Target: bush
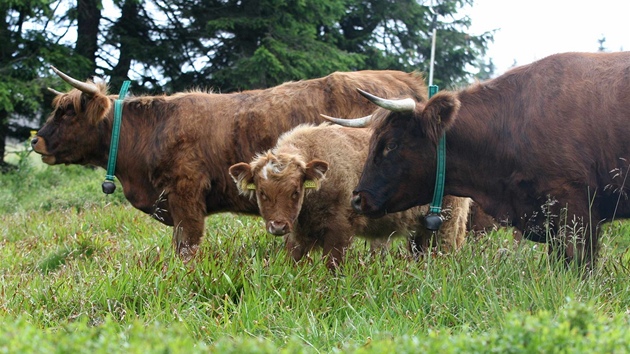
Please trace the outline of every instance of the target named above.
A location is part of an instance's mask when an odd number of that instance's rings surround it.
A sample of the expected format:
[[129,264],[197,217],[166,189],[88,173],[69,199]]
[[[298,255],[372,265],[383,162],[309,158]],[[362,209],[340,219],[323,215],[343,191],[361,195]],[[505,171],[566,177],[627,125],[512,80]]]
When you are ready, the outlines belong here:
[[111,195],[104,195],[101,189],[101,184],[104,179],[105,173],[104,169],[73,165],[67,166],[49,166],[20,162],[17,169],[11,169],[0,176],[0,213],[10,213],[19,211],[64,209],[75,208],[79,210],[92,206],[103,206],[109,203],[122,204],[127,202],[122,193],[122,189],[118,183],[117,192]]

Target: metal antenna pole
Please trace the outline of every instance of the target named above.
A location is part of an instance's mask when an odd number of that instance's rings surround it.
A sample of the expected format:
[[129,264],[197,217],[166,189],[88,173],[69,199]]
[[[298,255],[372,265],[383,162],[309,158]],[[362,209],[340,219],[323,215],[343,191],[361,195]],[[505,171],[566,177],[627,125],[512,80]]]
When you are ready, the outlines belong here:
[[434,63],[435,56],[436,38],[436,29],[434,28],[433,27],[432,36],[431,52],[430,59],[429,80],[429,86],[433,85],[433,81]]
[[432,13],[433,17],[432,18],[432,35],[431,52],[430,56],[429,79],[429,83],[428,81],[429,86],[433,85],[434,62],[435,58],[436,38],[436,22],[437,16],[434,10],[433,5],[433,0],[431,0],[431,5],[430,9]]

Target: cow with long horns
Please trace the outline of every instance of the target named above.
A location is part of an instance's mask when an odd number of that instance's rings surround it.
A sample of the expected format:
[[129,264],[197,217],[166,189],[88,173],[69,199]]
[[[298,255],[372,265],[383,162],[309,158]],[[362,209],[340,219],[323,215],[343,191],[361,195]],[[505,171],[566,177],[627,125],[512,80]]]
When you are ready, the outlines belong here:
[[370,219],[353,211],[350,205],[352,191],[358,180],[366,158],[371,131],[367,129],[353,129],[327,124],[317,126],[301,125],[282,135],[274,148],[259,154],[250,162],[242,162],[231,166],[229,171],[241,194],[257,201],[261,215],[266,223],[266,229],[270,234],[286,237],[286,249],[294,260],[298,261],[313,248],[321,248],[329,270],[338,267],[343,261],[344,255],[355,235],[367,238],[378,245],[386,243],[390,237],[400,236],[407,237],[410,250],[414,255],[425,253],[432,246],[445,251],[456,251],[465,241],[467,223],[471,199],[448,196],[444,196],[444,224],[439,232],[435,234],[424,227],[422,220],[429,210],[428,206],[415,207],[399,213],[390,213],[378,219]]
[[[196,91],[171,95],[132,97],[125,98],[122,107],[122,118],[115,175],[122,186],[125,196],[132,205],[168,225],[174,226],[173,242],[178,253],[187,260],[194,254],[203,235],[205,215],[218,212],[258,213],[256,202],[240,196],[228,173],[228,168],[234,163],[251,159],[257,152],[272,148],[280,134],[301,123],[318,123],[324,121],[317,113],[324,111],[343,116],[365,115],[374,110],[374,106],[355,92],[355,87],[366,87],[385,97],[412,96],[419,101],[426,101],[426,87],[417,74],[392,71],[363,71],[346,73],[338,72],[320,79],[291,82],[269,89],[246,91],[228,94],[216,94]],[[113,106],[117,96],[107,94],[107,87],[105,83],[81,82],[57,70],[53,70],[76,89],[57,95],[53,102],[54,111],[32,141],[33,150],[41,155],[46,164],[79,164],[107,167],[113,120]]]
[[352,204],[355,210],[373,217],[430,202],[435,181],[436,143],[444,134],[446,141],[446,194],[470,197],[497,220],[508,220],[530,240],[549,243],[549,253],[567,262],[575,258],[586,269],[590,269],[596,256],[602,222],[630,217],[630,203],[626,178],[630,165],[630,52],[614,53],[567,53],[553,55],[528,65],[515,68],[496,78],[455,92],[442,91],[424,103],[411,97],[401,100],[386,100],[366,92],[362,93],[382,108],[369,117],[351,123],[355,126],[371,124],[375,132],[370,141],[370,152],[360,180],[353,193]]

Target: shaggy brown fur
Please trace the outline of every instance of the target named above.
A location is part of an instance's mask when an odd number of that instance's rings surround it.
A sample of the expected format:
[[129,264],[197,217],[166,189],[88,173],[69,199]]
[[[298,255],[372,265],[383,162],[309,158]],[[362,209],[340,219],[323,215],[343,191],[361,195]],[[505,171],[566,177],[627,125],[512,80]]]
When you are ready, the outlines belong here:
[[[565,262],[575,258],[588,269],[595,258],[602,221],[630,217],[630,201],[627,197],[628,186],[626,181],[630,160],[630,52],[614,53],[567,53],[553,55],[528,65],[515,68],[501,76],[456,92],[440,92],[427,103],[418,102],[414,112],[398,113],[381,110],[376,112],[375,132],[370,143],[370,154],[356,191],[355,201],[362,211],[375,215],[386,211],[396,211],[431,201],[432,186],[435,180],[436,138],[446,133],[446,194],[472,197],[486,212],[497,220],[508,220],[529,240],[550,243],[549,250]],[[383,147],[390,141],[398,142],[399,150],[383,159]]]
[[[319,113],[347,116],[364,116],[375,110],[371,103],[358,95],[355,87],[365,87],[387,97],[411,96],[425,102],[427,90],[422,78],[416,74],[393,71],[363,71],[346,73],[335,73],[320,79],[291,82],[269,89],[227,94],[216,94],[201,92],[180,93],[169,96],[131,97],[124,100],[120,141],[115,175],[122,185],[125,196],[132,205],[168,225],[175,225],[173,241],[178,252],[187,259],[194,253],[204,232],[204,219],[207,214],[226,211],[257,214],[256,203],[240,196],[227,171],[230,165],[240,161],[251,160],[255,153],[272,147],[280,134],[301,123],[318,123],[322,121]],[[56,98],[53,113],[32,142],[34,150],[42,155],[42,160],[49,164],[88,164],[106,168],[113,120],[113,102],[117,97],[107,95],[106,85],[100,84],[98,93],[90,95],[75,89]]]
[[[357,183],[367,154],[370,131],[324,124],[319,126],[302,125],[282,135],[273,149],[259,155],[250,163],[241,163],[231,166],[230,172],[241,193],[257,201],[261,215],[266,220],[266,228],[269,233],[280,236],[288,235],[286,244],[287,250],[294,260],[298,261],[314,247],[322,247],[329,268],[335,268],[341,263],[345,252],[355,234],[371,239],[385,239],[397,235],[404,235],[410,238],[413,250],[423,252],[430,246],[432,235],[421,223],[428,210],[428,206],[412,208],[404,212],[388,214],[379,219],[370,219],[353,211],[350,202],[352,191]],[[438,235],[443,251],[454,250],[464,244],[470,199],[446,196],[445,201],[445,222]],[[305,181],[313,182],[311,188],[305,188]],[[248,188],[251,184],[255,185],[255,190]]]

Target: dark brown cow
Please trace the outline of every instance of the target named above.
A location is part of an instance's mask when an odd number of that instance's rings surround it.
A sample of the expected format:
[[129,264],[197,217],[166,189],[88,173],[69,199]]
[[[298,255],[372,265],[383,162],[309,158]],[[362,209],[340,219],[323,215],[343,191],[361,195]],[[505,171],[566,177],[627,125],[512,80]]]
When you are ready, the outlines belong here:
[[[408,94],[420,101],[426,101],[426,87],[417,74],[389,71],[364,71],[347,73],[334,73],[324,78],[287,83],[270,89],[227,94],[215,94],[203,92],[178,93],[170,96],[130,97],[124,100],[119,148],[115,175],[121,183],[125,196],[132,205],[168,225],[175,225],[173,241],[178,253],[188,259],[195,251],[203,234],[205,216],[211,213],[230,211],[253,214],[258,213],[256,203],[240,196],[228,173],[229,166],[240,161],[249,160],[258,152],[272,147],[280,134],[301,123],[315,123],[323,121],[318,112],[331,110],[342,116],[363,116],[374,110],[374,105],[356,93],[355,87],[366,87],[386,97],[400,97]],[[60,76],[77,88],[54,99],[54,112],[32,141],[33,149],[41,155],[44,162],[50,164],[80,164],[106,167],[108,158],[113,117],[113,103],[117,96],[107,96],[106,84],[77,81],[57,71]]]
[[402,212],[388,214],[378,219],[370,219],[353,211],[350,202],[352,191],[359,179],[367,154],[371,132],[366,129],[354,129],[324,124],[319,126],[301,125],[282,135],[273,149],[260,154],[250,163],[243,162],[233,165],[229,171],[242,194],[257,201],[261,216],[266,220],[266,230],[273,235],[282,236],[288,235],[286,239],[287,251],[297,262],[314,247],[322,247],[329,268],[334,269],[341,263],[354,235],[359,235],[384,244],[391,236],[402,235],[410,238],[411,251],[425,252],[431,244],[441,246],[444,251],[455,250],[465,242],[467,220],[470,207],[470,199],[446,196],[444,200],[444,215],[446,220],[436,240],[432,240],[433,234],[423,226],[422,221],[428,210],[428,206],[414,207]]
[[509,220],[528,239],[539,242],[549,242],[549,252],[566,261],[575,259],[587,269],[591,268],[596,255],[601,222],[630,217],[630,201],[627,197],[626,177],[630,168],[630,52],[613,53],[568,53],[553,55],[528,65],[515,68],[495,79],[455,92],[439,92],[427,104],[413,100],[380,102],[381,106],[390,107],[393,102],[397,113],[383,108],[372,115],[375,132],[371,140],[369,156],[353,198],[354,209],[374,217],[426,203],[431,200],[435,181],[436,145],[442,134],[446,137],[446,194],[470,197],[497,220]]

